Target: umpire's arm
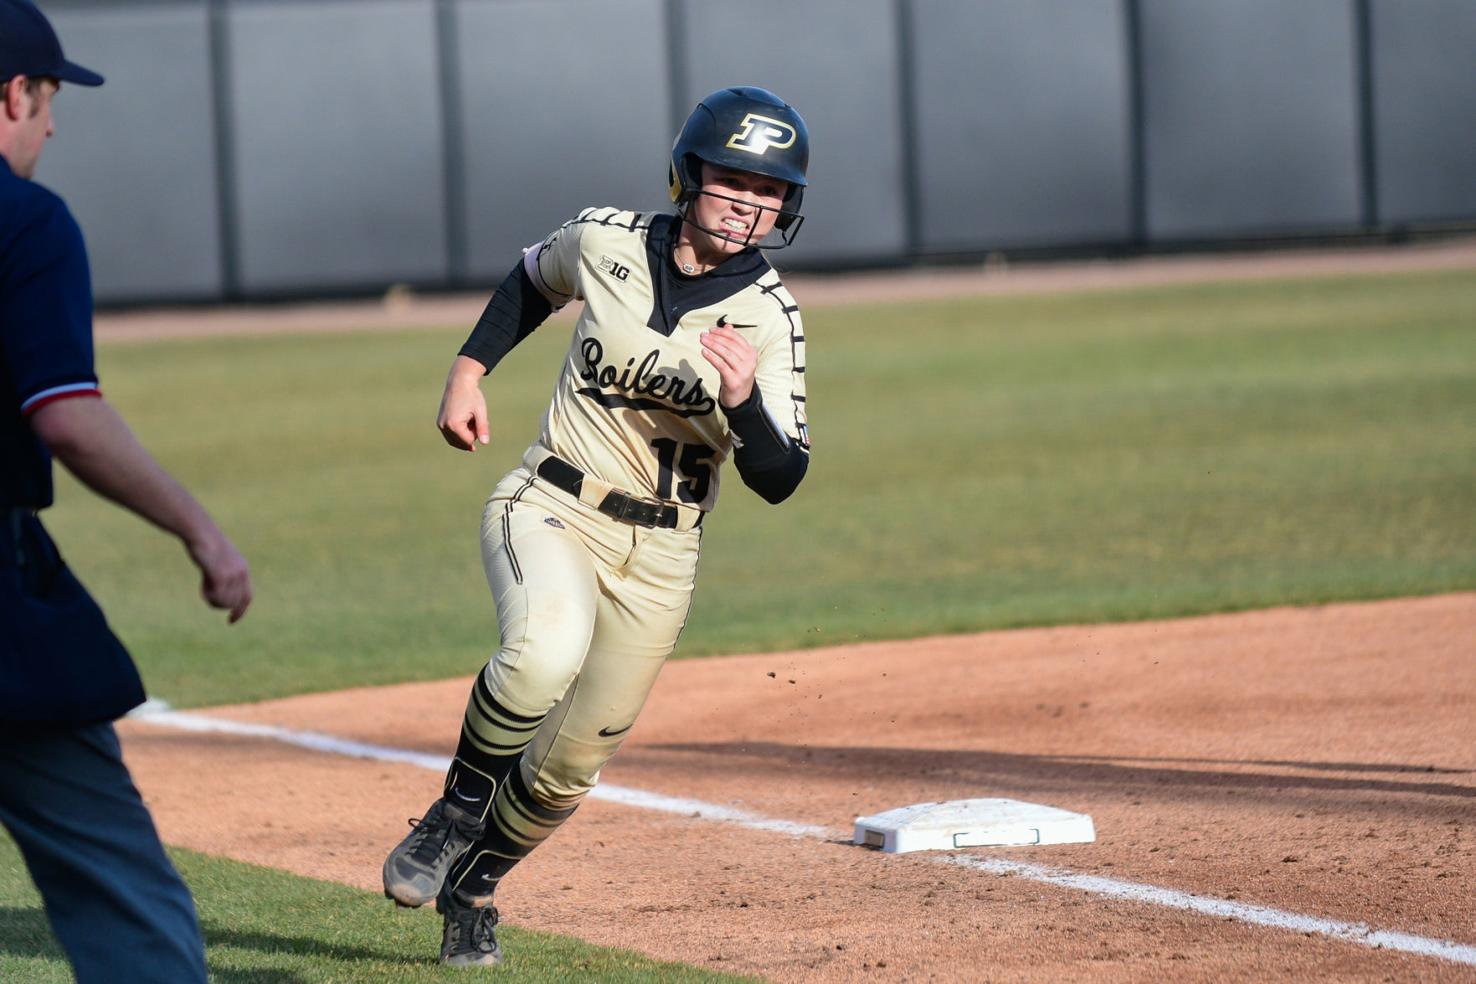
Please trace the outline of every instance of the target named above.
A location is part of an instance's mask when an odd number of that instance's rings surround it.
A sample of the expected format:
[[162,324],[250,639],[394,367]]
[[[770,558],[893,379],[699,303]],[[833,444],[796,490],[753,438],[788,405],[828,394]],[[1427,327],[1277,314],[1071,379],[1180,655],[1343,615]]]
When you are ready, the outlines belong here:
[[95,492],[119,504],[180,538],[202,574],[202,596],[213,607],[229,610],[232,624],[244,614],[253,597],[248,563],[203,508],[140,444],[119,414],[100,396],[58,400],[37,408],[29,418],[33,430],[69,471]]

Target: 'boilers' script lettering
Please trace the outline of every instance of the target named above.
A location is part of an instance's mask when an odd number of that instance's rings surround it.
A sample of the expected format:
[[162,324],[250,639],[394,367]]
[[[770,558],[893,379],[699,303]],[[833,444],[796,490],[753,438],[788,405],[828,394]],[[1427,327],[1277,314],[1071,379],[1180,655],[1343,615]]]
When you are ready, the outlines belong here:
[[[677,376],[654,372],[660,357],[659,350],[652,350],[637,364],[634,358],[627,360],[623,371],[603,363],[603,347],[597,338],[586,338],[579,349],[585,366],[579,373],[581,379],[595,385],[578,391],[606,406],[618,405],[647,410],[667,410],[682,416],[704,415],[714,411],[715,400],[703,390],[701,378],[688,381]],[[605,388],[614,388],[632,396],[624,398],[600,393]]]

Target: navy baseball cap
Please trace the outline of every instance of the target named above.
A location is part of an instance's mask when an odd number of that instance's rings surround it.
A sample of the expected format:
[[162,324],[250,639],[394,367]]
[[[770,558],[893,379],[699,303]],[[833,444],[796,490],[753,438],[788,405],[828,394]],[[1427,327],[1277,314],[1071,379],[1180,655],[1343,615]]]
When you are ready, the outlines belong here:
[[0,0],[0,83],[22,74],[28,77],[48,77],[84,86],[99,86],[105,81],[101,75],[65,59],[59,40],[51,25],[39,9],[28,0]]

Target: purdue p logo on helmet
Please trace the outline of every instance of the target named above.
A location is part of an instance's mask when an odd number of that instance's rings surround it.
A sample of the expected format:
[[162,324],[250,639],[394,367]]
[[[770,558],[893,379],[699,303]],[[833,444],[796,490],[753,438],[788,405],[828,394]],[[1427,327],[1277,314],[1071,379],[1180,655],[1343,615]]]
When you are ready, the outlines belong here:
[[728,139],[726,146],[756,154],[761,156],[771,147],[782,150],[793,146],[797,138],[797,131],[793,126],[780,120],[750,112],[744,117],[740,129]]
[[716,91],[701,100],[685,122],[673,146],[669,175],[670,198],[683,212],[701,189],[701,162],[764,175],[786,182],[788,187],[775,227],[783,235],[783,245],[789,245],[803,220],[800,213],[809,155],[809,140],[806,125],[796,110],[769,90],[754,86],[737,86]]

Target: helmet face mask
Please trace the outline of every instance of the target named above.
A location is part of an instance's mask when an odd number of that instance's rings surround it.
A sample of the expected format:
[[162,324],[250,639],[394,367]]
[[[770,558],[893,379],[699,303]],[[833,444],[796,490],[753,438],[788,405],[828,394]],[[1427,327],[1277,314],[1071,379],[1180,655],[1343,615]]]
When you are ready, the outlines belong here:
[[781,248],[793,242],[804,217],[800,214],[809,155],[808,131],[800,114],[773,93],[757,87],[743,86],[720,90],[704,98],[688,118],[674,144],[669,172],[669,195],[684,219],[691,220],[690,207],[700,193],[724,199],[730,197],[703,190],[701,165],[705,162],[724,168],[772,177],[788,184],[783,203],[777,214],[773,228],[779,232],[779,243],[752,243],[752,231],[742,239],[719,230],[703,229],[707,233],[733,243],[765,249]]
[[[793,199],[792,190],[786,192],[783,205],[778,209],[723,193],[704,189],[699,185],[692,193],[685,195],[678,206],[683,219],[709,235],[743,247],[753,246],[759,249],[777,249],[790,245],[803,222],[804,217],[797,210],[788,207],[788,203]],[[775,215],[773,226],[761,241],[754,241],[754,234],[761,222],[756,220],[745,236],[737,236],[720,228],[710,228],[697,222],[690,206],[700,197],[706,197],[739,204],[752,208],[757,216],[767,213]],[[778,233],[779,242],[764,242]]]

